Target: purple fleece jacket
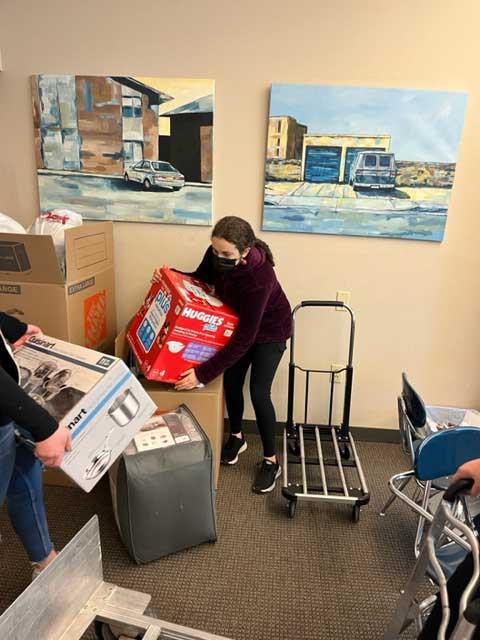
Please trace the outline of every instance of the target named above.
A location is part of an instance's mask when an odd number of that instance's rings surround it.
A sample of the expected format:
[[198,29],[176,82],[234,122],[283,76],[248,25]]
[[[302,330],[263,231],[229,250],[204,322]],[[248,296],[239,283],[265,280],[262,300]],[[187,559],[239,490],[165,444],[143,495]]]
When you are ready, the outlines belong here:
[[211,246],[206,252],[202,261],[197,270],[189,275],[214,286],[217,296],[236,311],[239,317],[239,324],[230,342],[210,359],[198,366],[195,370],[198,379],[202,384],[207,384],[242,358],[254,343],[264,343],[285,342],[292,334],[291,307],[276,277],[274,269],[262,248],[253,247],[247,256],[245,262],[240,264],[231,271],[223,275],[214,269],[212,263],[212,251]]

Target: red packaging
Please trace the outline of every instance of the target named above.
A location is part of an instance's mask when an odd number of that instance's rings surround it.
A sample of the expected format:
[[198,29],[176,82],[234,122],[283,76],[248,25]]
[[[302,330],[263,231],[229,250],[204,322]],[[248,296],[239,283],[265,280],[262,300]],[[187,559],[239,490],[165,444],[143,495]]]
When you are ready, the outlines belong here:
[[164,267],[160,272],[161,281],[152,285],[144,303],[136,315],[127,334],[127,339],[147,379],[165,382],[177,382],[181,373],[209,359],[219,350],[228,343],[238,325],[238,318],[234,311],[215,297],[207,284]]

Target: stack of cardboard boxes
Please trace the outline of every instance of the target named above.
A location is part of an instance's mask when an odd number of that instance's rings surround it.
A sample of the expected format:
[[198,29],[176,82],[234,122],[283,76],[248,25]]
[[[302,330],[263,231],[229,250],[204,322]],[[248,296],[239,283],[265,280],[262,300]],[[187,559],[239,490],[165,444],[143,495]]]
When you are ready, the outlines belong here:
[[65,231],[65,272],[60,267],[52,237],[45,235],[0,233],[0,309],[23,320],[40,326],[45,333],[78,345],[107,352],[113,348],[116,332],[116,314],[114,276],[113,223],[86,224]]
[[[62,270],[51,235],[41,235],[0,233],[0,309],[26,322],[38,325],[46,334],[71,343],[111,354],[117,332],[116,320],[113,235],[113,222],[105,222],[85,225],[65,230],[65,264]],[[64,486],[76,486],[70,478],[57,469],[46,469],[45,474],[45,483]]]
[[[88,224],[65,231],[65,268],[61,269],[51,236],[0,233],[0,309],[23,320],[40,326],[47,335],[55,336],[55,340],[46,340],[55,347],[30,344],[19,356],[21,366],[26,370],[41,353],[48,358],[48,348],[61,351],[55,357],[70,357],[78,363],[88,358],[87,350],[77,350],[66,342],[107,353],[115,352],[117,358],[126,360],[131,345],[144,374],[139,382],[158,408],[170,412],[183,403],[192,411],[211,441],[214,457],[216,484],[218,479],[223,434],[224,410],[222,378],[218,378],[206,386],[189,391],[176,391],[172,385],[183,371],[208,359],[230,339],[238,322],[236,315],[215,297],[206,285],[169,269],[162,270],[160,281],[153,285],[143,305],[133,320],[126,340],[126,330],[117,336],[114,277],[113,224],[105,223]],[[72,480],[89,491],[93,483],[75,473],[48,469],[45,475],[46,484],[75,486]],[[70,420],[82,398],[81,393],[72,406],[62,407],[57,418]],[[118,371],[124,366],[115,358],[110,364]],[[48,382],[50,390],[44,390],[48,395],[54,383],[50,375]],[[145,411],[142,416],[152,407],[144,401]],[[75,354],[67,354],[69,347]],[[92,355],[101,359],[101,353]],[[103,465],[97,460],[98,469]]]
[[217,485],[223,436],[224,410],[222,377],[217,378],[209,384],[190,391],[176,391],[171,383],[176,382],[182,372],[210,358],[230,340],[238,324],[238,318],[234,311],[215,297],[208,286],[189,276],[165,268],[160,271],[158,282],[153,284],[143,304],[126,331],[116,339],[116,356],[126,359],[130,345],[145,376],[142,384],[161,411],[171,411],[183,403],[189,407],[210,439],[214,456],[215,482]]

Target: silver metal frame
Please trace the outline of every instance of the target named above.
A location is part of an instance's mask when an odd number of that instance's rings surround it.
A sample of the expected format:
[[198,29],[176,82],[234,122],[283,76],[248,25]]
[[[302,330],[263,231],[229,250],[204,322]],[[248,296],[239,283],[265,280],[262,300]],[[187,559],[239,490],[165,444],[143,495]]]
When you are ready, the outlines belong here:
[[122,588],[104,581],[98,519],[95,515],[59,554],[55,561],[40,574],[0,617],[0,638],[6,640],[79,640],[92,623],[96,620],[112,624],[124,634],[136,636],[144,632],[143,640],[228,640],[219,636],[162,621],[143,614],[150,600],[150,595]]
[[[415,454],[413,446],[413,434],[417,440],[426,437],[416,431],[408,417],[403,397],[400,394],[397,399],[398,409],[399,430],[401,439],[402,450],[409,459],[413,469],[415,464]],[[392,494],[387,501],[379,513],[383,518],[390,507],[396,499],[396,495]],[[418,481],[413,475],[418,487],[422,493],[422,500],[426,494],[425,483]],[[406,487],[412,477],[408,477],[402,489]],[[420,522],[417,528],[417,538],[419,532]]]
[[[360,507],[369,502],[369,494],[364,472],[357,451],[354,439],[349,428],[351,392],[353,373],[353,359],[355,328],[355,316],[351,308],[341,301],[304,301],[295,307],[292,314],[294,329],[296,315],[302,307],[334,307],[346,309],[350,316],[350,335],[348,349],[348,363],[337,371],[310,369],[305,369],[295,364],[295,331],[293,330],[290,346],[290,359],[287,422],[283,436],[283,494],[292,504],[299,500],[327,502],[349,505],[359,511]],[[310,373],[321,373],[330,375],[330,404],[328,425],[316,425],[308,424],[308,404]],[[296,368],[306,374],[305,404],[304,421],[302,425],[293,422],[294,380]],[[346,370],[346,381],[342,424],[338,426],[332,425],[333,390],[334,376]],[[293,461],[289,456],[289,442],[294,432],[299,454],[295,462],[301,465],[301,485],[289,482],[288,465]],[[340,478],[341,488],[329,487],[327,483],[326,465],[336,467]],[[308,436],[316,443],[317,461],[307,460],[305,453],[305,441]],[[319,467],[320,485],[307,482],[307,464],[314,464]],[[358,488],[349,487],[345,473],[346,468],[355,469],[359,484]],[[322,445],[322,436],[333,444],[334,458],[329,460],[325,457]],[[340,446],[348,447],[352,457],[351,461],[344,460],[340,451]]]
[[[433,522],[435,516],[428,511],[424,502],[420,504],[416,502],[402,491],[405,484],[405,480],[409,480],[415,477],[415,472],[413,470],[397,474],[391,477],[389,481],[389,486],[392,493],[419,515],[422,521],[430,523]],[[457,543],[468,551],[470,551],[470,546],[467,541],[449,528],[445,527],[444,535],[452,541]],[[424,537],[419,537],[417,529],[417,536],[415,541],[416,557],[418,557]],[[472,529],[469,526],[469,531]]]
[[[454,492],[449,500],[442,499],[425,539],[422,549],[401,596],[395,613],[384,635],[384,640],[399,640],[403,631],[414,622],[418,625],[416,630],[420,631],[424,617],[435,602],[431,597],[419,604],[416,600],[415,596],[418,589],[423,582],[430,564],[435,574],[442,606],[442,620],[437,636],[437,640],[445,640],[445,633],[449,622],[450,614],[446,577],[436,556],[436,550],[445,534],[472,552],[474,567],[473,574],[461,598],[459,608],[459,619],[449,640],[471,640],[476,629],[476,625],[468,621],[464,614],[474,592],[480,582],[480,561],[478,541],[473,531],[464,523],[452,516],[455,509]],[[454,533],[453,529],[459,530],[466,540]],[[425,513],[425,518],[429,518],[430,514]],[[414,503],[415,508],[420,508]]]

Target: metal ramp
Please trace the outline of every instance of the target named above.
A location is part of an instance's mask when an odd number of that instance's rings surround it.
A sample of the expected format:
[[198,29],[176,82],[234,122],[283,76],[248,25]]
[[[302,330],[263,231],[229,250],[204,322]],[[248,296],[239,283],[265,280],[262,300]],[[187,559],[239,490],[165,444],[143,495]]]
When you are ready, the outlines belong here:
[[11,640],[80,640],[85,632],[95,620],[108,623],[126,635],[134,637],[143,634],[143,640],[228,640],[222,637],[165,622],[143,614],[151,599],[150,595],[122,588],[104,581],[98,517],[94,516],[76,535],[59,554],[55,561],[37,577],[0,617],[0,638]]

